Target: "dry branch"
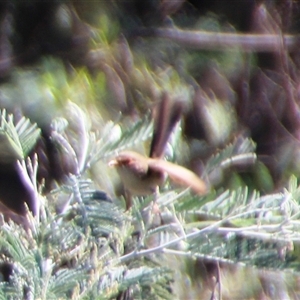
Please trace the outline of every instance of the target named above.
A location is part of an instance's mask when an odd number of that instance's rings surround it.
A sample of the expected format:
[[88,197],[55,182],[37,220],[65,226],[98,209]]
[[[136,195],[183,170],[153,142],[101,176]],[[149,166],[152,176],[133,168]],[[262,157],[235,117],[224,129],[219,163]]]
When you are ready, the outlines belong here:
[[264,34],[253,34],[231,33],[212,32],[202,31],[191,31],[172,28],[173,29],[165,28],[158,28],[156,29],[143,29],[137,34],[143,36],[150,36],[169,39],[170,40],[185,46],[203,50],[232,50],[239,49],[246,52],[261,52],[259,51],[268,52],[275,52],[280,51],[283,43],[288,51],[292,52],[297,50],[300,40],[300,35],[286,35]]

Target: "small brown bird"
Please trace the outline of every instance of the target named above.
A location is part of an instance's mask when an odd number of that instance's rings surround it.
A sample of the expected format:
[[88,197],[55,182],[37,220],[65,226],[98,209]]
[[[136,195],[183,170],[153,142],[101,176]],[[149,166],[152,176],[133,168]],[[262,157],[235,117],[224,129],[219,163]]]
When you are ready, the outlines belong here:
[[[126,191],[131,195],[135,195],[139,196],[151,194],[156,192],[157,187],[163,184],[168,175],[173,182],[189,187],[198,194],[205,194],[207,189],[206,185],[203,180],[198,177],[195,173],[179,165],[163,160],[163,156],[166,145],[173,128],[180,119],[183,107],[181,102],[173,102],[165,92],[162,96],[162,100],[157,110],[154,115],[154,129],[149,158],[133,151],[122,151],[119,155],[109,162],[109,165],[116,167],[119,175],[124,185]],[[131,200],[127,198],[127,210],[132,206]]]

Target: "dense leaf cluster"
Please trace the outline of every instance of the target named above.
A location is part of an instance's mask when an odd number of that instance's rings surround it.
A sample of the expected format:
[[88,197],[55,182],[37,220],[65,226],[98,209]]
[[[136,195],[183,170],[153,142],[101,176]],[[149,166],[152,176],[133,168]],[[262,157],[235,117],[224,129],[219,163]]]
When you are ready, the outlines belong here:
[[[293,299],[299,297],[299,210],[300,194],[299,183],[299,54],[297,50],[299,5],[292,1],[229,1],[225,7],[223,1],[142,1],[119,1],[1,1],[0,68],[2,81],[0,87],[0,210],[2,214],[0,229],[0,299],[212,299],[216,297],[227,299]],[[167,181],[157,194],[134,198],[131,210],[125,210],[125,193],[118,176],[106,163],[120,151],[130,149],[147,154],[153,132],[153,110],[163,94],[182,103],[183,110],[178,126],[174,129],[167,146],[165,158],[191,169],[203,179],[209,188],[207,194],[201,196]],[[241,14],[231,14],[237,9]]]

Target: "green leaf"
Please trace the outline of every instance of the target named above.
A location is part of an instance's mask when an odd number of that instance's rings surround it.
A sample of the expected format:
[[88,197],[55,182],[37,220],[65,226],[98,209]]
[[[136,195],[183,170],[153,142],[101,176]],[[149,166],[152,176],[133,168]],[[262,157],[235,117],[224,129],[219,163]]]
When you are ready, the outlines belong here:
[[16,125],[14,125],[14,119],[12,114],[7,115],[5,109],[0,112],[1,116],[0,131],[0,161],[7,163],[12,162],[19,159],[24,159],[29,153],[32,149],[36,143],[40,135],[40,130],[36,124],[31,124],[28,118],[22,117]]
[[19,136],[20,144],[22,149],[23,155],[23,157],[26,157],[33,148],[35,145],[39,137],[40,137],[41,131],[38,127],[36,123],[32,124],[28,118],[22,117],[18,122],[15,127],[18,135]]
[[148,117],[143,119],[130,126],[130,128],[123,130],[121,126],[113,123],[109,121],[102,132],[101,136],[97,141],[95,134],[93,138],[94,140],[91,146],[90,156],[90,160],[89,164],[91,165],[97,162],[98,160],[113,156],[118,152],[127,149],[137,146],[148,139],[152,136],[153,129],[153,125],[151,121]]

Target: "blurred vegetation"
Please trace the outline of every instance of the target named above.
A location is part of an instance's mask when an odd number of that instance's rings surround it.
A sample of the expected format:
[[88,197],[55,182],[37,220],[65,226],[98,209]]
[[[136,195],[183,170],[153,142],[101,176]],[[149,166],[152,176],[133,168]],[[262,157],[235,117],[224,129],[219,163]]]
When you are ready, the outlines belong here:
[[[300,198],[299,137],[299,96],[300,70],[297,43],[299,28],[300,7],[297,1],[256,1],[252,0],[230,1],[147,0],[143,1],[7,1],[0,3],[0,210],[2,214],[0,224],[0,299],[282,299],[296,299],[300,298],[299,277],[300,262],[299,207]],[[174,101],[182,101],[184,108],[180,122],[171,135],[166,151],[166,159],[191,169],[205,181],[209,188],[208,193],[201,196],[167,181],[158,195],[133,198],[134,206],[125,211],[125,193],[117,173],[108,166],[108,161],[122,150],[131,149],[148,154],[153,130],[152,113],[163,92]],[[219,44],[205,38],[210,32],[219,39]],[[244,46],[244,41],[251,41],[251,51]],[[152,207],[155,199],[159,212]]]

